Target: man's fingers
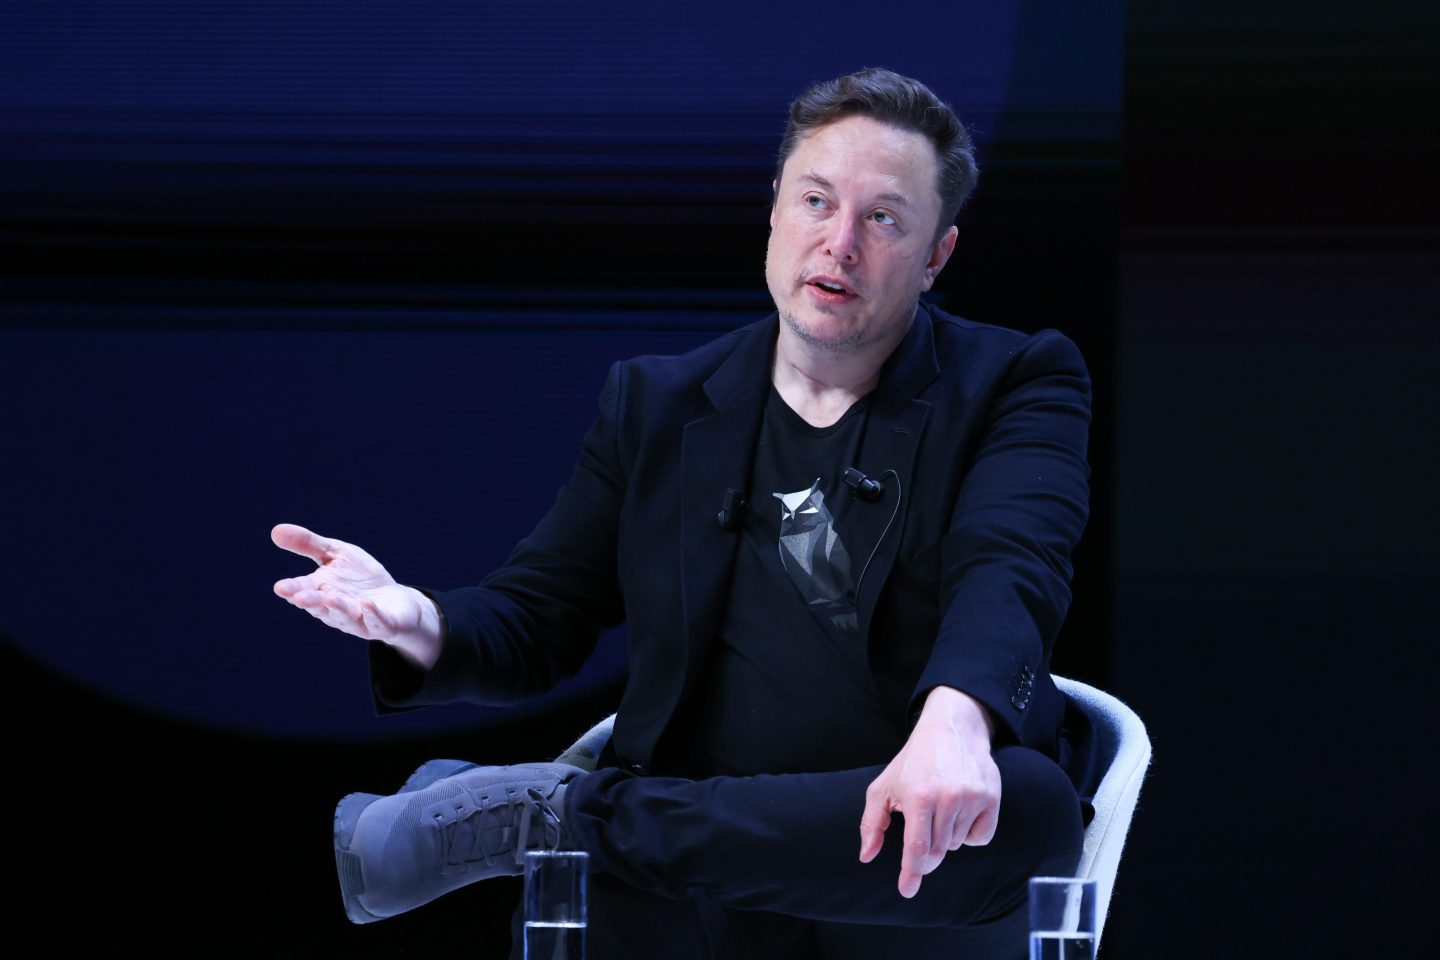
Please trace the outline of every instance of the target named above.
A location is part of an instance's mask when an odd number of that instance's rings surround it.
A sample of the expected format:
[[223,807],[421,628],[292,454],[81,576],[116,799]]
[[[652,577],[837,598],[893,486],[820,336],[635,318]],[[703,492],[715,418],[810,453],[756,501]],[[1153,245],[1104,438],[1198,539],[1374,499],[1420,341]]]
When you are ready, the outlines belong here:
[[953,851],[970,842],[968,838],[971,834],[978,815],[982,812],[980,808],[970,805],[959,807],[958,815],[953,819],[949,831],[945,836],[943,845],[939,849]]
[[913,814],[906,813],[901,866],[898,887],[902,896],[912,898],[918,893],[922,877],[933,869],[938,860],[931,862],[931,843],[933,816],[930,811],[918,811]]
[[891,818],[890,812],[885,802],[867,796],[867,800],[860,824],[861,844],[859,858],[862,863],[870,863],[882,848],[884,832],[888,829]]
[[310,576],[281,579],[274,584],[274,592],[281,597],[292,600],[300,593],[304,591],[314,592],[314,584]]
[[953,798],[937,805],[934,809],[930,839],[931,851],[938,855],[930,870],[926,870],[927,875],[937,866],[944,851],[956,849],[969,822],[965,817],[965,808]]
[[271,533],[272,542],[283,549],[306,557],[321,565],[333,557],[336,543],[297,525],[283,523],[275,526]]
[[993,838],[998,824],[998,802],[984,809],[970,826],[963,840],[964,845],[981,846],[988,844]]
[[298,580],[289,581],[283,592],[281,588],[285,581],[276,585],[276,592],[296,606],[307,609],[323,605],[324,595],[309,584]]

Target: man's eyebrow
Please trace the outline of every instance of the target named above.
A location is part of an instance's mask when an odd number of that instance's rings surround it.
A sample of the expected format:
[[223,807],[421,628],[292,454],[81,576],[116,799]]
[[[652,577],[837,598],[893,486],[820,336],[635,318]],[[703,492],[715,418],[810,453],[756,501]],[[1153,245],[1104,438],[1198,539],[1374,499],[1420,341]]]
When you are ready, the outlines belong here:
[[[827,189],[834,189],[833,184],[826,178],[812,171],[799,176],[798,180],[814,184]],[[877,195],[876,200],[907,206],[911,205],[909,199],[903,194],[896,192],[886,192]]]

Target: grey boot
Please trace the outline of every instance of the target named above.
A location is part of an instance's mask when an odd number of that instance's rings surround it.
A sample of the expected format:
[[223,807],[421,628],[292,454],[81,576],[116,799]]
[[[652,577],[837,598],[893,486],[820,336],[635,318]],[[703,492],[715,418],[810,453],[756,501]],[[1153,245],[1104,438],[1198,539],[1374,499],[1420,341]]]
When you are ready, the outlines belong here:
[[[400,793],[388,797],[356,792],[341,799],[334,814],[334,843],[337,869],[346,913],[354,923],[366,923],[403,913],[462,886],[490,877],[521,875],[526,849],[557,849],[562,841],[560,811],[565,784],[586,772],[582,768],[562,763],[540,763],[498,767],[469,767],[458,761],[432,761],[415,772]],[[429,778],[421,771],[442,772],[451,764],[461,770],[417,787]]]

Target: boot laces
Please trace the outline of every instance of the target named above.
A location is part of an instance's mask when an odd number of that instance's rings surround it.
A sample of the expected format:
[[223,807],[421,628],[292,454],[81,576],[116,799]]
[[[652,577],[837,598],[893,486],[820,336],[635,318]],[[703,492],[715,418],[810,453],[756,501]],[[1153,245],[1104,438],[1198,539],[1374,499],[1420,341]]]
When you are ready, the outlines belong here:
[[[525,852],[530,849],[557,850],[560,844],[560,818],[549,801],[533,786],[520,793],[510,793],[499,799],[481,796],[477,809],[440,826],[442,865],[454,866],[478,862],[490,866],[513,854],[515,864],[523,865]],[[457,815],[464,808],[457,807]]]

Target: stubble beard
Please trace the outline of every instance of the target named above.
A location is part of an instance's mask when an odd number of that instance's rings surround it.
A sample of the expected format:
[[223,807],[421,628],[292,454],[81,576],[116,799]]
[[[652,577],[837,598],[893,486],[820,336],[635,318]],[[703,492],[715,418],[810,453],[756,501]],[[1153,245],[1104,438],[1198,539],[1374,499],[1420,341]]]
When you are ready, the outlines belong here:
[[795,312],[776,307],[780,318],[795,337],[809,348],[836,356],[847,356],[852,355],[873,344],[887,339],[893,331],[902,326],[908,327],[908,321],[913,319],[918,306],[918,297],[906,315],[906,321],[897,321],[877,330],[862,327],[851,330],[841,336],[828,338],[819,336],[800,321]]
[[866,342],[863,330],[853,330],[837,338],[822,338],[801,323],[792,311],[780,310],[780,317],[794,336],[808,347],[836,355],[849,355],[858,351]]

